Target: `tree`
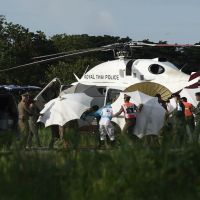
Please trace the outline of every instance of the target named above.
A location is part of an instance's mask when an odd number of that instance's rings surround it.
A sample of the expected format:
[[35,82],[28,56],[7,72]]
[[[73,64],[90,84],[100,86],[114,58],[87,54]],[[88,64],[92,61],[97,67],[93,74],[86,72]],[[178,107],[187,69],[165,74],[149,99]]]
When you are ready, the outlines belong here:
[[[122,43],[131,41],[130,37],[121,38],[107,35],[101,36],[90,36],[86,34],[80,35],[57,34],[48,39],[43,31],[31,32],[26,28],[18,24],[14,24],[11,22],[7,22],[4,16],[0,15],[0,69],[6,69],[15,66],[31,62],[33,57],[60,52],[66,52],[76,50],[99,47],[102,46],[115,43]],[[1,83],[8,84],[31,84],[42,85],[51,79],[57,76],[65,83],[70,83],[76,81],[72,73],[76,73],[80,78],[82,76],[87,66],[92,67],[99,63],[114,59],[114,54],[111,51],[107,52],[95,52],[67,58],[49,63],[35,65],[4,73],[0,72],[0,77]],[[166,57],[170,61],[174,63],[181,68],[186,62],[188,66],[184,68],[185,72],[190,73],[193,71],[198,71],[200,65],[199,48],[184,48],[168,47],[164,48],[160,47],[146,47],[144,48],[138,48],[134,50],[133,59],[142,58]],[[151,43],[155,43],[145,38],[142,42]],[[167,44],[167,41],[160,40],[158,44]]]
[[[30,62],[32,62],[32,57],[45,54],[52,53],[56,52],[56,51],[51,40],[48,40],[43,32],[39,31],[36,33],[31,32],[26,28],[18,24],[8,23],[2,15],[0,18],[0,48],[1,52],[0,57],[0,69],[5,69]],[[20,70],[15,70],[10,72],[2,73],[0,74],[1,82],[4,83],[27,84],[31,82],[31,84],[35,84],[40,82],[45,73],[45,68],[40,65],[28,69],[24,68],[23,71]],[[22,72],[23,72],[23,76],[22,77]]]

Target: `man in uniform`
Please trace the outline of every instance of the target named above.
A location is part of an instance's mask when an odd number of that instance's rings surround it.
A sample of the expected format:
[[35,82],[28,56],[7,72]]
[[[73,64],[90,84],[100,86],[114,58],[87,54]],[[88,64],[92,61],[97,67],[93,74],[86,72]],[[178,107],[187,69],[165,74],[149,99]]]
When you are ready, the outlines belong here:
[[123,127],[122,133],[129,136],[129,137],[133,138],[133,130],[136,123],[136,112],[140,112],[142,108],[142,104],[138,107],[133,103],[130,102],[130,99],[131,97],[125,94],[124,97],[124,102],[121,107],[119,111],[117,113],[113,115],[113,117],[117,117],[118,116],[123,112],[124,112],[125,122],[124,129]]
[[183,104],[184,104],[185,108],[185,117],[186,123],[189,127],[191,134],[194,130],[195,125],[194,121],[194,117],[192,112],[193,106],[192,104],[188,102],[186,97],[182,97],[181,99]]
[[173,97],[176,103],[176,107],[175,109],[172,113],[172,122],[173,132],[172,130],[173,136],[173,141],[174,145],[176,145],[181,146],[181,145],[186,143],[187,136],[186,134],[185,117],[185,107],[181,100],[181,98],[179,94],[174,94]]
[[40,147],[41,146],[38,133],[38,126],[37,122],[39,115],[39,111],[33,99],[34,98],[30,98],[29,103],[29,109],[31,116],[30,114],[28,122],[29,124],[29,133],[27,143],[27,147],[31,147],[32,145],[32,139],[34,135],[36,139],[36,143],[37,147]]
[[198,92],[194,95],[196,95],[196,99],[198,102],[198,104],[196,108],[192,108],[194,109],[192,110],[195,115],[195,120],[196,124],[194,132],[194,137],[196,142],[198,142],[200,131],[200,92]]
[[25,145],[28,135],[29,131],[29,126],[28,122],[30,114],[29,105],[28,106],[29,98],[29,94],[27,93],[25,93],[21,95],[21,100],[18,105],[18,124],[20,132],[22,139],[23,144]]

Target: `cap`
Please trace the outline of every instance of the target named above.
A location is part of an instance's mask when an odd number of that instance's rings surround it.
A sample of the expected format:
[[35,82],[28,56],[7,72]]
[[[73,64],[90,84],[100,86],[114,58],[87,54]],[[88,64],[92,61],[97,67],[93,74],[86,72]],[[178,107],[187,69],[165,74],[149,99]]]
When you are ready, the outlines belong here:
[[130,99],[131,97],[129,95],[125,94],[124,95],[124,99]]
[[20,95],[26,97],[29,96],[29,93],[27,92]]
[[197,96],[200,96],[200,92],[198,92],[194,94]]

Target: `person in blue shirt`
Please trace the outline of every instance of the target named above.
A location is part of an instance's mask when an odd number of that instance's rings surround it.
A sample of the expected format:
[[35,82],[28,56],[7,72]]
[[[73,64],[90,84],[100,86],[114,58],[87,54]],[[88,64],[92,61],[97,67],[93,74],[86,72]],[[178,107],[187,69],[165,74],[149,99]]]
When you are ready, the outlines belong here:
[[115,139],[114,131],[114,127],[111,122],[111,121],[113,114],[113,110],[111,106],[111,105],[107,104],[109,105],[104,106],[99,112],[101,117],[99,123],[100,140],[100,146],[105,145],[106,137],[107,135],[109,139],[111,141],[111,145],[114,145]]
[[100,115],[99,109],[100,111],[99,106],[95,105],[93,106],[87,110],[82,114],[81,119],[85,120],[87,116],[91,116],[96,118],[99,123],[99,121],[101,116]]

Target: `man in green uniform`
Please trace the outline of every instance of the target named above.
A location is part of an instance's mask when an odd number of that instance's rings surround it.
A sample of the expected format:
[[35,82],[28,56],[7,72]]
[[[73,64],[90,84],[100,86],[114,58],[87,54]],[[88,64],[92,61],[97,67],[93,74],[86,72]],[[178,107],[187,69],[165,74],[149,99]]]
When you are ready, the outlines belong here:
[[196,95],[196,99],[198,102],[198,104],[196,108],[192,108],[194,109],[192,110],[195,115],[195,120],[196,124],[194,132],[194,137],[196,142],[198,142],[200,131],[200,92],[198,92],[194,95]]
[[30,112],[28,104],[29,98],[29,94],[27,93],[25,93],[21,95],[21,100],[18,105],[18,125],[22,139],[23,144],[24,146],[27,139],[29,131],[29,126],[28,122],[30,114]]
[[39,115],[39,111],[35,104],[34,100],[33,99],[32,97],[29,101],[29,108],[31,116],[30,114],[28,122],[29,124],[29,133],[27,143],[27,147],[31,147],[32,145],[32,140],[33,136],[35,136],[36,142],[37,147],[40,147],[41,146],[38,133],[38,126],[37,122]]
[[174,94],[173,97],[176,103],[176,107],[174,111],[172,113],[172,123],[173,131],[172,129],[173,144],[176,145],[180,146],[186,143],[187,137],[186,133],[185,118],[185,107],[181,100],[181,99],[179,94]]

